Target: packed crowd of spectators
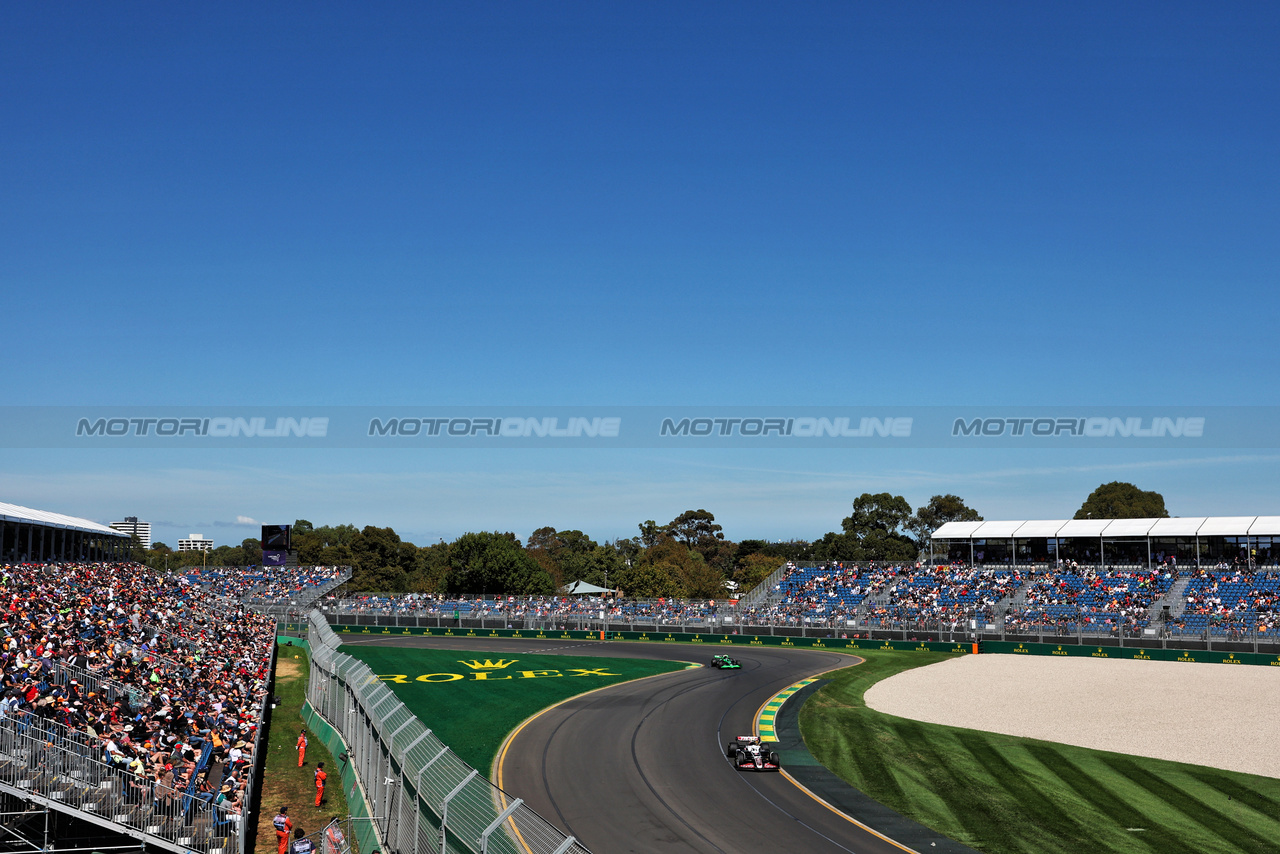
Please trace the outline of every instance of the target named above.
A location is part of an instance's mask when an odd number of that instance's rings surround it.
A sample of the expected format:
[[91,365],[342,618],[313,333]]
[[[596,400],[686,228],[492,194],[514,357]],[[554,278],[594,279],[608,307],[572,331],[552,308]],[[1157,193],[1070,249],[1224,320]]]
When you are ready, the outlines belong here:
[[1039,567],[1034,574],[1005,566],[862,564],[832,562],[811,566],[784,565],[782,577],[750,605],[735,600],[617,599],[588,596],[511,597],[410,594],[399,596],[354,595],[343,599],[325,598],[325,610],[334,615],[417,615],[429,618],[496,621],[508,627],[563,627],[584,621],[630,622],[698,626],[858,627],[881,628],[952,626],[975,619],[1013,632],[1073,634],[1077,632],[1138,635],[1154,628],[1152,610],[1180,577],[1192,576],[1185,594],[1185,610],[1160,628],[1231,635],[1252,631],[1280,633],[1280,574],[1233,567],[1179,571],[1173,562],[1152,569],[1108,568],[1067,564],[1054,568]]
[[400,596],[359,594],[340,598],[328,596],[321,603],[322,609],[330,613],[385,616],[397,615],[447,619],[482,619],[508,623],[510,628],[524,625],[559,624],[582,620],[634,621],[674,623],[694,623],[713,622],[721,611],[728,608],[726,601],[669,599],[635,600],[583,596],[483,597],[407,594]]
[[1175,578],[1170,568],[1147,570],[1112,569],[1101,571],[1091,567],[1075,567],[1036,577],[1027,588],[1020,608],[1005,617],[1005,627],[1012,632],[1050,628],[1058,633],[1073,633],[1080,630],[1135,634],[1140,632],[1151,623],[1151,605],[1167,593]]
[[886,623],[954,623],[973,618],[984,624],[993,620],[997,604],[1020,587],[1024,580],[1020,570],[956,565],[921,567],[903,575],[884,603],[875,605],[870,611],[871,618]]
[[264,704],[275,637],[275,620],[221,602],[212,606],[202,589],[183,576],[163,574],[138,564],[25,564],[0,567],[0,679],[2,724],[18,736],[34,734],[51,743],[85,746],[118,774],[127,797],[160,810],[184,810],[197,803],[224,805],[221,814],[233,818],[240,813]]
[[784,576],[775,586],[768,601],[744,611],[744,622],[768,625],[798,626],[805,625],[834,625],[844,623],[854,617],[865,600],[884,591],[906,570],[898,565],[887,566],[846,564],[842,562],[830,562],[811,567],[798,567],[793,563],[784,564]]
[[1184,593],[1185,606],[1181,614],[1173,620],[1172,631],[1179,634],[1203,634],[1224,635],[1230,638],[1242,637],[1255,630],[1261,634],[1272,634],[1280,630],[1280,576],[1273,572],[1253,572],[1246,567],[1223,564],[1213,568],[1201,568],[1193,571]]
[[344,573],[341,567],[312,566],[292,568],[262,566],[246,567],[187,567],[180,572],[190,582],[229,598],[260,604],[295,604],[308,598],[307,594],[339,580]]

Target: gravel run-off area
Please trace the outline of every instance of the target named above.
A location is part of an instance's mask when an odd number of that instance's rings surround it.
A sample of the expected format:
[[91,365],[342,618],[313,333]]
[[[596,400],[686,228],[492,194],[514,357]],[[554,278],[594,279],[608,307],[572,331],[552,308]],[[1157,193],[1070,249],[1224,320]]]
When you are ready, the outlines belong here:
[[1065,657],[990,654],[964,656],[904,672],[875,684],[864,694],[868,706],[876,711],[919,721],[980,730],[1280,778],[1280,667]]

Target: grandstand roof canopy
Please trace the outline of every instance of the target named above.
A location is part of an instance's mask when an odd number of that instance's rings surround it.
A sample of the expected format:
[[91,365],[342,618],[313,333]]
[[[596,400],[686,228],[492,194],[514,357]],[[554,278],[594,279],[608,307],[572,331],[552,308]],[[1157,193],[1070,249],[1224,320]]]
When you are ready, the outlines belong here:
[[984,521],[970,536],[977,538],[1007,538],[1012,536],[1014,532],[1023,523],[1018,521]]
[[1280,536],[1280,516],[1234,516],[1230,517],[1206,517],[1127,519],[1018,520],[972,522],[948,522],[939,527],[932,535],[932,539],[1007,539],[1085,537],[1114,538],[1118,537],[1219,536]]
[[1249,534],[1257,536],[1276,536],[1280,535],[1280,516],[1258,516],[1250,529]]
[[1113,521],[1104,529],[1107,537],[1142,537],[1147,536],[1154,525],[1159,520],[1155,518],[1138,518],[1136,519],[1122,519]]
[[1049,520],[1027,521],[1015,530],[1018,536],[1025,538],[1038,537],[1053,537],[1069,520]]
[[[944,524],[938,531],[949,531],[945,536],[949,538],[969,538],[974,536],[974,532],[987,523],[979,521],[978,522],[970,521],[965,522],[959,521],[952,521]],[[935,532],[934,536],[938,538],[939,534]]]
[[1207,517],[1183,517],[1181,518],[1166,518],[1158,520],[1149,532],[1149,536],[1194,536],[1199,528],[1206,521]]
[[1070,519],[1058,530],[1057,537],[1097,537],[1103,535],[1104,530],[1113,520],[1087,518],[1087,519]]
[[86,519],[0,502],[0,521],[68,529],[128,539],[129,535],[115,530],[107,526]]

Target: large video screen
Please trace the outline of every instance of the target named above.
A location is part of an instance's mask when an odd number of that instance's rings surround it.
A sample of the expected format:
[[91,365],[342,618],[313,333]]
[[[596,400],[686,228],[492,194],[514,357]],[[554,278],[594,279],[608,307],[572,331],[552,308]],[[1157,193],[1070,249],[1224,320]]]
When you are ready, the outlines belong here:
[[291,525],[263,525],[261,529],[262,535],[261,544],[262,550],[282,550],[287,551],[291,549]]

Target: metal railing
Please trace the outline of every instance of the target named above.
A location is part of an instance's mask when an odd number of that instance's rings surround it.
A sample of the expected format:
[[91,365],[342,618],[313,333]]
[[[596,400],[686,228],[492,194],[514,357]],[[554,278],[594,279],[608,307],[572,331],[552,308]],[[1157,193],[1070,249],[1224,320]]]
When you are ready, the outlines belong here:
[[310,612],[308,641],[311,649],[311,669],[307,695],[312,708],[337,730],[348,746],[346,756],[363,787],[385,849],[410,854],[589,854],[588,850],[535,813],[519,799],[509,796],[460,759],[424,725],[364,663],[336,651],[341,642],[319,611]]
[[0,720],[0,790],[60,811],[76,811],[80,817],[111,830],[174,851],[195,851],[207,854],[243,853],[242,815],[227,806],[213,803],[217,793],[210,791],[195,793],[130,772],[127,767],[102,761],[94,756],[101,750],[87,735],[43,721],[31,713]]
[[127,698],[131,705],[139,704],[145,692],[112,679],[103,673],[86,667],[80,667],[52,659],[41,660],[41,666],[37,676],[55,686],[67,687],[71,681],[76,680],[84,691],[93,691],[106,697],[107,702],[114,702],[119,699]]
[[[103,740],[41,717],[38,711],[24,710],[0,719],[0,790],[63,812],[75,811],[83,818],[111,830],[178,852],[201,851],[210,854],[244,854],[248,841],[240,826],[242,820],[238,810],[214,802],[218,797],[216,780],[208,791],[199,791],[189,783],[178,788],[129,771],[127,767],[102,760]],[[38,677],[52,685],[65,687],[75,678],[83,691],[101,693],[110,702],[127,695],[131,705],[137,706],[145,694],[139,689],[116,682],[95,671],[52,661],[43,664]],[[247,767],[241,794],[247,799],[252,791],[264,741],[265,700],[256,722],[253,759]]]

